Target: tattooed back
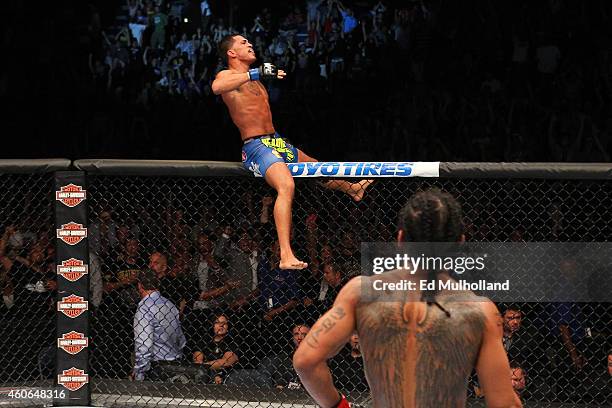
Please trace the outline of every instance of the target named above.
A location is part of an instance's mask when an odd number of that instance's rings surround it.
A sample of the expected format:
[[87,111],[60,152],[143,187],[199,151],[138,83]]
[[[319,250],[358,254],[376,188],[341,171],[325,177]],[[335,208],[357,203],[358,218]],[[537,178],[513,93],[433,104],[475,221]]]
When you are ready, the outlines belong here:
[[[485,316],[482,310],[483,301],[489,301],[470,292],[440,291],[435,297],[437,304],[427,304],[420,301],[421,295],[419,291],[370,291],[375,278],[387,282],[413,281],[417,284],[424,276],[411,275],[406,271],[395,271],[374,277],[363,278],[362,283],[368,295],[364,297],[356,309],[356,323],[365,365],[366,376],[370,385],[375,407],[390,408],[461,407],[465,406],[468,379],[476,362],[485,325]],[[440,275],[439,279],[446,280],[451,279],[448,275]]]

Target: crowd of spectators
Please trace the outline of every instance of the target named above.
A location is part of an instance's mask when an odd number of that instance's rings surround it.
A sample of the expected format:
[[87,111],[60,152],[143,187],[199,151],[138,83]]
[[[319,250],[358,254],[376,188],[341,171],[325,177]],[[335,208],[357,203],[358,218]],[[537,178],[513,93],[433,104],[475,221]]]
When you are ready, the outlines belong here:
[[[310,269],[302,272],[278,269],[279,248],[271,218],[274,199],[264,196],[256,214],[252,195],[246,194],[244,200],[247,209],[245,219],[234,224],[219,223],[217,212],[205,206],[196,224],[180,209],[167,209],[161,223],[143,209],[135,220],[116,222],[111,209],[103,209],[92,223],[90,230],[90,246],[104,277],[103,286],[91,290],[104,293],[93,323],[98,345],[94,368],[99,375],[123,378],[133,369],[127,357],[145,331],[133,312],[138,309],[137,316],[148,316],[142,310],[150,301],[155,309],[159,302],[149,289],[142,291],[139,276],[144,269],[156,272],[158,283],[152,284],[163,298],[175,305],[186,341],[180,348],[191,363],[206,366],[215,373],[198,376],[212,383],[223,383],[233,367],[257,371],[259,382],[299,389],[299,381],[291,369],[291,348],[299,345],[296,336],[311,325],[332,305],[336,295],[349,278],[360,273],[358,247],[355,235],[347,230],[342,237],[342,244],[335,249],[335,243],[326,242],[319,257],[319,245],[326,240],[321,237],[314,217],[310,216],[305,251],[312,257]],[[137,346],[135,358],[139,362],[140,378],[148,378]],[[106,357],[112,352],[123,357],[115,359]],[[287,338],[290,332],[294,335],[293,347]],[[361,373],[360,389],[364,389],[365,379]],[[344,376],[351,380],[362,371]],[[147,358],[154,359],[161,357],[153,352]],[[170,360],[177,360],[174,348]],[[139,330],[131,335],[137,325]]]
[[263,8],[252,17],[241,13],[230,22],[213,1],[202,1],[196,13],[192,3],[128,1],[129,21],[114,37],[105,34],[106,27],[98,27],[99,42],[90,55],[91,77],[96,89],[97,111],[104,112],[89,137],[106,138],[104,154],[121,154],[121,143],[138,144],[140,157],[185,158],[237,160],[239,139],[219,98],[211,93],[210,84],[216,73],[224,67],[216,52],[216,42],[228,32],[244,34],[254,45],[260,61],[272,62],[288,72],[287,80],[267,82],[276,128],[284,136],[324,159],[344,160],[555,161],[609,161],[612,147],[612,129],[610,31],[611,5],[605,1],[579,2],[556,0],[543,1],[495,2],[476,0],[464,3],[423,0],[405,2],[316,0],[286,2],[274,8]]
[[[210,203],[201,207],[146,207],[136,204],[126,209],[108,205],[94,209],[89,227],[92,348],[91,371],[95,377],[167,381],[177,377],[177,366],[191,382],[291,389],[302,387],[291,365],[292,354],[317,318],[330,307],[342,286],[352,277],[361,274],[359,241],[392,241],[391,229],[370,229],[364,220],[360,229],[341,220],[364,219],[363,208],[357,207],[357,214],[341,216],[330,212],[310,212],[299,225],[298,237],[300,256],[310,264],[303,272],[278,269],[279,250],[272,218],[273,197],[248,192],[221,209]],[[557,303],[553,304],[498,304],[503,317],[503,345],[512,363],[513,384],[523,398],[546,398],[579,402],[601,397],[609,378],[605,366],[609,335],[606,330],[607,305]],[[48,234],[30,222],[6,226],[0,240],[3,298],[0,310],[12,331],[48,325],[55,310],[55,256]],[[337,385],[347,392],[367,392],[368,386],[364,376],[358,335],[354,335],[340,353],[329,362]],[[29,351],[32,376],[41,371],[51,376],[53,363],[52,330],[28,330],[31,343],[42,349]],[[491,237],[467,230],[467,240],[486,241]],[[517,229],[508,236],[497,235],[496,240],[522,241]],[[475,397],[483,397],[475,377],[468,390]],[[151,342],[151,338],[172,342],[170,349]],[[388,222],[369,214],[375,225],[384,225]],[[555,241],[552,224],[548,232]]]
[[[323,160],[609,161],[612,147],[610,4],[604,1],[489,1],[447,2],[432,0],[402,2],[331,0],[288,1],[250,15],[228,16],[214,0],[192,3],[128,0],[125,9],[126,23],[115,33],[102,23],[97,10],[92,7],[87,35],[88,58],[82,59],[90,80],[82,85],[91,113],[78,157],[88,156],[238,160],[239,138],[224,106],[209,88],[215,73],[224,68],[216,52],[216,42],[226,33],[239,32],[251,40],[261,61],[272,62],[290,73],[285,81],[266,82],[278,131]],[[330,205],[327,214],[312,212],[300,226],[303,257],[311,266],[302,272],[278,270],[278,246],[271,220],[272,197],[246,197],[240,204],[239,216],[229,224],[213,204],[199,211],[165,208],[160,217],[139,206],[129,217],[110,206],[93,211],[90,228],[90,277],[93,340],[93,376],[142,379],[136,371],[138,331],[133,317],[146,297],[157,291],[180,323],[186,342],[178,341],[186,363],[206,367],[203,382],[241,384],[239,375],[248,371],[254,381],[275,387],[296,388],[300,384],[288,363],[292,352],[319,315],[329,307],[345,282],[360,272],[359,241],[392,241],[391,227],[373,218],[373,230],[357,221],[368,216],[358,207],[349,217]],[[590,345],[600,341],[583,315],[600,322],[606,319],[584,305],[528,305],[499,306],[504,316],[504,346],[513,363],[511,375],[518,393],[537,395],[551,379],[559,399],[581,398],[598,387],[602,364]],[[51,234],[38,231],[39,223],[4,224],[0,247],[2,301],[0,317],[11,320],[4,338],[23,338],[23,328],[51,325],[55,295],[55,263]],[[547,239],[565,238],[564,229],[572,220],[566,203],[552,202],[538,227],[499,231],[495,212],[482,224],[466,220],[467,240],[531,240],[539,227]],[[358,338],[354,338],[330,365],[338,383],[348,389],[367,389],[359,369],[361,365]],[[51,329],[29,331],[22,345],[53,343]],[[21,349],[13,355],[29,355],[29,365],[23,371],[34,373],[47,348],[39,350]],[[151,268],[158,281],[141,288],[140,273]],[[476,379],[470,391],[479,396]]]

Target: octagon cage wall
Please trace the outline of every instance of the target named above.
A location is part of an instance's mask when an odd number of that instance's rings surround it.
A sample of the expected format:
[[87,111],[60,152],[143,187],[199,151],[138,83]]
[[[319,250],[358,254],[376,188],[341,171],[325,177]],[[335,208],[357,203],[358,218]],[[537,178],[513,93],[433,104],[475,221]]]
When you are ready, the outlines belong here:
[[[293,210],[292,243],[298,257],[309,263],[307,270],[285,271],[278,270],[278,245],[273,215],[274,191],[262,180],[243,173],[238,164],[204,165],[129,162],[106,164],[102,161],[76,161],[76,167],[87,175],[88,242],[90,278],[99,273],[100,282],[89,286],[89,375],[92,406],[202,406],[229,407],[314,406],[292,367],[292,354],[311,326],[333,303],[335,296],[348,280],[361,274],[361,242],[394,242],[397,230],[397,214],[412,194],[435,186],[454,195],[463,207],[466,240],[470,242],[608,242],[612,234],[612,171],[608,165],[598,169],[595,175],[554,164],[544,165],[542,174],[528,167],[490,169],[477,163],[463,164],[462,171],[442,166],[439,178],[378,177],[358,203],[342,193],[324,188],[321,178],[297,178]],[[513,321],[512,337],[503,340],[512,367],[520,368],[524,381],[520,397],[531,406],[605,406],[610,403],[611,303],[602,302],[564,303],[565,317],[560,320],[557,302],[498,302],[499,311]],[[55,333],[53,318],[21,320],[37,303],[15,304],[2,315],[0,369],[3,387],[31,387],[58,382],[53,364],[44,358]],[[360,356],[358,336],[353,336],[337,356],[327,361],[337,387],[357,406],[370,405],[370,393]],[[179,350],[161,350],[151,347],[150,317],[138,310],[143,295],[138,283],[147,268],[155,272],[149,279],[161,295],[171,331],[165,334],[177,340]],[[21,231],[46,236],[54,220],[28,221],[35,210],[8,197],[2,229],[18,224]],[[4,190],[41,198],[28,201],[49,209],[51,204],[37,183],[22,183],[23,175],[7,174],[0,176]],[[485,405],[475,373],[466,386],[470,406]],[[31,336],[29,353],[15,349],[26,331]],[[5,294],[11,278],[4,273]],[[566,330],[570,330],[571,345],[567,344]]]

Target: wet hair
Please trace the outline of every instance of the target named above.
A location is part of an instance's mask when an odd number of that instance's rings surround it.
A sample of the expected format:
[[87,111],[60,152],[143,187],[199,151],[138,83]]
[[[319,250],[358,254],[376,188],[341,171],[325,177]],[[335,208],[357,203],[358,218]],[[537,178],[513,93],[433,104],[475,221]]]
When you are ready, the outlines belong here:
[[[414,194],[400,212],[398,219],[398,229],[403,231],[407,241],[418,242],[443,242],[454,243],[459,241],[463,233],[463,219],[461,206],[455,198],[450,194],[434,187]],[[434,300],[438,290],[422,291],[422,300],[430,304],[434,304],[444,311],[446,315],[450,317],[450,313]],[[428,270],[428,280],[435,280],[440,271]]]
[[418,242],[455,242],[459,241],[463,232],[463,219],[461,206],[452,195],[435,187],[428,190],[416,193],[410,198],[408,202],[400,212],[398,225],[399,229],[403,230],[409,241]]
[[227,52],[229,50],[232,48],[234,41],[234,37],[242,35],[238,33],[232,33],[225,36],[219,41],[218,46],[218,54],[226,64],[228,63]]

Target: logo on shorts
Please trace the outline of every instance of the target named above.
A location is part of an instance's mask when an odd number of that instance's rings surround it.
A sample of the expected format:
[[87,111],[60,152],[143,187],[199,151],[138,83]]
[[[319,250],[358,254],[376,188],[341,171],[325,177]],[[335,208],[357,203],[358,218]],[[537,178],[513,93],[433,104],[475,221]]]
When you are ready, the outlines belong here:
[[71,332],[63,334],[62,338],[58,338],[57,341],[58,348],[62,349],[69,354],[76,355],[86,347],[88,347],[88,337],[81,333],[75,331],[71,331]]
[[58,383],[66,388],[71,391],[76,391],[82,387],[89,382],[89,377],[84,370],[81,370],[75,367],[70,368],[70,369],[62,371],[62,374],[58,375]]
[[271,151],[273,155],[275,155],[277,158],[282,159],[282,157],[280,153],[276,150],[272,149]]
[[249,165],[249,170],[255,174],[255,176],[257,176],[261,177],[262,175],[259,168],[259,164],[253,163],[251,163],[250,167]]
[[60,191],[56,191],[56,200],[60,202],[69,207],[74,207],[78,205],[86,199],[86,191],[80,186],[71,183],[67,185],[60,188]]
[[69,245],[75,245],[82,241],[83,239],[87,237],[87,228],[84,228],[82,224],[79,224],[74,222],[70,222],[70,223],[62,225],[60,229],[57,229],[57,237]]
[[88,274],[88,266],[83,261],[73,258],[67,259],[69,260],[62,261],[61,265],[57,265],[57,274],[62,276],[66,279],[72,282],[75,282],[83,276]]
[[242,154],[242,162],[245,162],[247,159],[247,155],[245,151],[243,149]]
[[83,297],[77,296],[73,294],[62,298],[62,300],[57,302],[57,310],[62,313],[68,317],[73,319],[78,317],[86,311],[88,310],[88,301],[85,301]]

